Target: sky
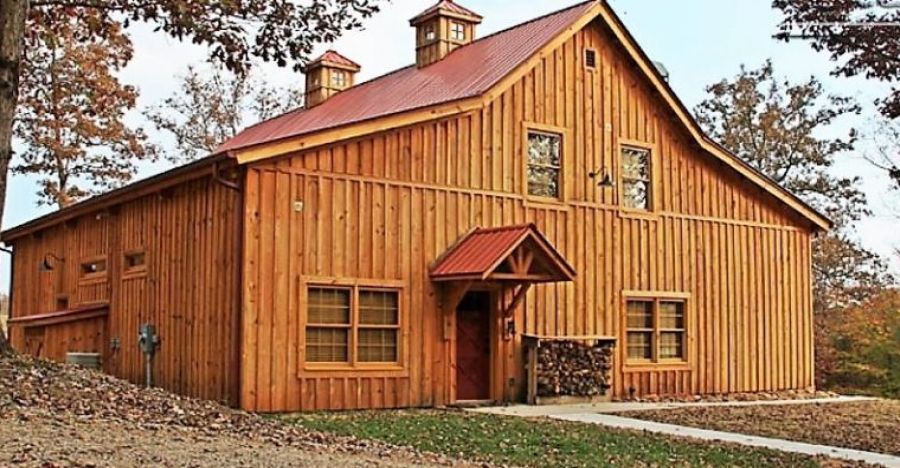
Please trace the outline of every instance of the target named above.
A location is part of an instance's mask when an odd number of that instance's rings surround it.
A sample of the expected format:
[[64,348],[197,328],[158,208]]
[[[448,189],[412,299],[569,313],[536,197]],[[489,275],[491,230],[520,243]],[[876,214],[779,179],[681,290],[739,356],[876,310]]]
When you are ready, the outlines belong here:
[[[860,79],[834,78],[829,74],[834,65],[826,54],[817,53],[802,41],[787,44],[773,39],[780,17],[767,0],[608,0],[652,60],[661,61],[669,71],[672,87],[690,109],[704,99],[707,85],[735,75],[742,65],[758,67],[767,59],[772,58],[776,73],[795,81],[806,81],[812,75],[822,80],[828,92],[855,97],[864,105],[864,113],[840,121],[831,131],[844,136],[849,128],[866,129],[876,112],[871,102],[886,91],[887,86]],[[436,0],[393,0],[376,16],[366,22],[365,30],[349,33],[335,43],[321,46],[317,52],[333,48],[362,65],[359,80],[367,80],[415,62],[414,35],[408,20],[431,5]],[[178,91],[178,79],[189,65],[203,64],[207,52],[201,47],[176,41],[143,26],[130,29],[135,47],[135,58],[120,75],[123,82],[137,87],[140,92],[139,109],[156,104]],[[900,194],[890,193],[888,177],[864,161],[862,150],[841,156],[833,170],[837,176],[860,176],[874,214],[857,225],[858,236],[865,246],[890,258],[892,269],[900,273],[900,265],[891,254],[900,244],[900,229],[896,229]],[[458,0],[462,4],[485,17],[477,35],[483,36],[573,4],[578,0]],[[49,208],[36,206],[37,186],[34,179],[18,176],[11,179],[3,230],[50,212]],[[302,85],[303,77],[299,73],[273,66],[261,66],[258,76],[275,86]],[[8,291],[9,256],[0,252],[0,292]],[[140,179],[170,168],[166,162],[141,166]],[[134,125],[146,125],[138,110],[128,117]],[[166,145],[172,142],[148,129],[156,142]]]

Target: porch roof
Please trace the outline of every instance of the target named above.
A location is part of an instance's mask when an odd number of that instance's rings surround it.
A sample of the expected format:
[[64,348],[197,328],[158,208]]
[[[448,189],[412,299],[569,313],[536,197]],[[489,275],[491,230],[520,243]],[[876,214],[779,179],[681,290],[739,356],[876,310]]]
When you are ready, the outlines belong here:
[[490,228],[476,228],[465,235],[436,260],[429,273],[433,281],[508,281],[537,283],[548,282],[571,281],[575,278],[576,272],[534,224],[519,225]]

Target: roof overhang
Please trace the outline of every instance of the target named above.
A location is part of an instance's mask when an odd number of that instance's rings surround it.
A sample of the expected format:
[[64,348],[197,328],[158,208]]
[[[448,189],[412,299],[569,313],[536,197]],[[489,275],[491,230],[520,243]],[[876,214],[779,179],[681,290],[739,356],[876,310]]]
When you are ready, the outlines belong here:
[[434,262],[430,270],[430,276],[433,282],[445,282],[456,281],[463,282],[536,283],[562,282],[573,281],[577,273],[534,224],[521,225],[492,228],[477,228],[467,233]]

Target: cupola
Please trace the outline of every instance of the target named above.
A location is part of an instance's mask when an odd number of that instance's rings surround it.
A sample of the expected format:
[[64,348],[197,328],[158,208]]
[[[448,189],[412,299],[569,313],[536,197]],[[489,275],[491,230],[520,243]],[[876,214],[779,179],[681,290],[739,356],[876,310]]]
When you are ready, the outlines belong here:
[[306,76],[306,90],[305,99],[307,108],[312,108],[324,102],[334,95],[355,85],[356,75],[361,69],[359,65],[334,51],[330,50],[305,66],[303,70]]
[[459,47],[469,44],[474,40],[476,26],[483,21],[481,16],[451,0],[441,0],[436,4],[411,20],[411,25],[416,28],[417,48],[417,64],[420,69],[441,60]]

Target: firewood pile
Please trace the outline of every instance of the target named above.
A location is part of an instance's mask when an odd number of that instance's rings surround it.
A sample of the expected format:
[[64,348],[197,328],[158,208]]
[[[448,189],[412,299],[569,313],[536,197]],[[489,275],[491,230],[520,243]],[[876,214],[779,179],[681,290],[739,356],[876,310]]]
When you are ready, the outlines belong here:
[[612,365],[612,347],[602,345],[592,346],[585,343],[572,341],[546,341],[541,343],[537,353],[537,395],[543,397],[568,396],[577,396],[588,397],[605,395],[610,387],[610,372]]

